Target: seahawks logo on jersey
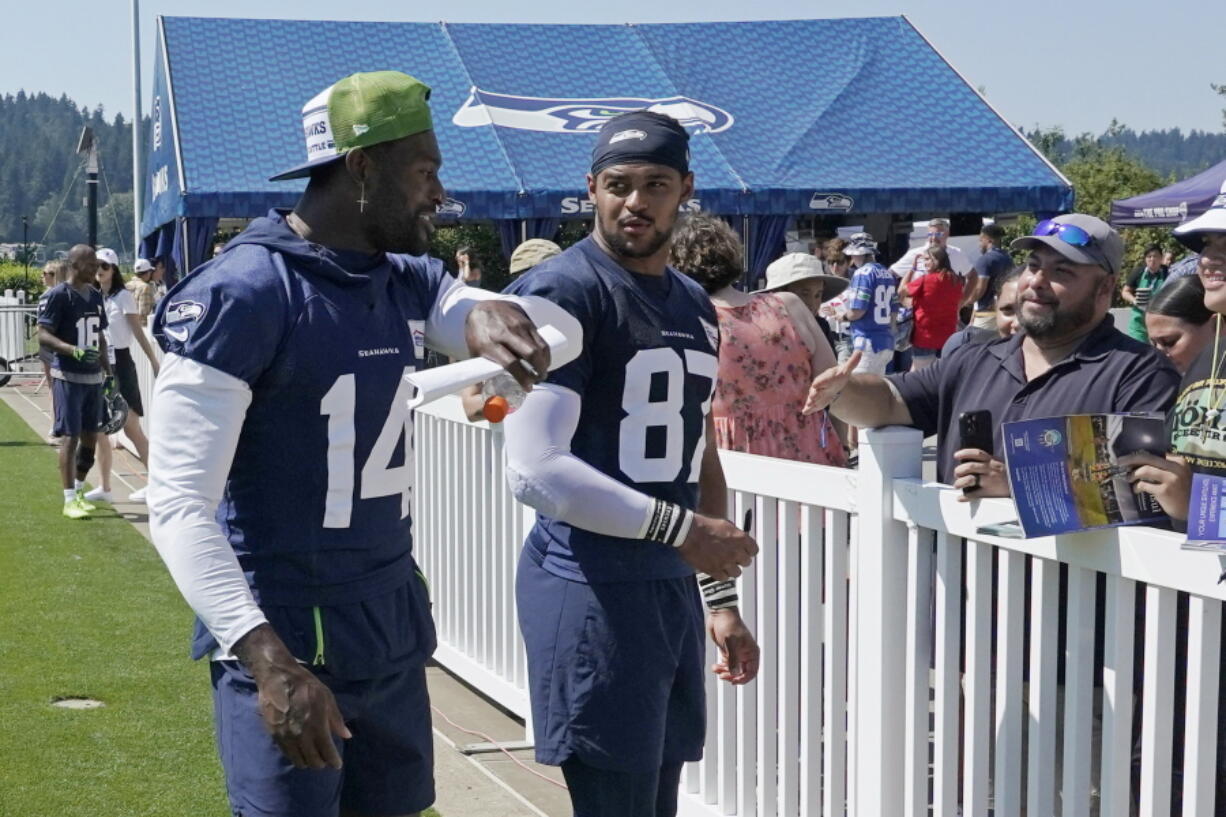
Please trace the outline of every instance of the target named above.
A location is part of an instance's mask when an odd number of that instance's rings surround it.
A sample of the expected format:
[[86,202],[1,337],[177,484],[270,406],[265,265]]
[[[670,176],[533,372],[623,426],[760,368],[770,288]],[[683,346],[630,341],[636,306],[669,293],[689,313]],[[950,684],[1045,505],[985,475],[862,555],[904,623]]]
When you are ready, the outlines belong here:
[[198,321],[205,315],[207,307],[203,304],[195,301],[179,301],[168,306],[165,312],[165,325],[175,325],[191,321]]

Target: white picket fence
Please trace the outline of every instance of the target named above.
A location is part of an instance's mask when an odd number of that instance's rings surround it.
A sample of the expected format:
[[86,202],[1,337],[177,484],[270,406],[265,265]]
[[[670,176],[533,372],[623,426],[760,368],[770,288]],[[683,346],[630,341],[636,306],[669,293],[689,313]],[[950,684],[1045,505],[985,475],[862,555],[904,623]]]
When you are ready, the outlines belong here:
[[[730,453],[722,455],[736,519],[752,504],[761,556],[741,582],[742,612],[763,648],[759,680],[736,689],[709,679],[706,758],[685,770],[681,811],[691,817],[746,817],[1022,815],[1169,815],[1173,786],[1182,789],[1182,815],[1214,815],[1222,587],[1218,557],[1179,550],[1180,536],[1143,527],[1019,541],[979,535],[976,528],[1016,517],[1007,499],[960,504],[953,489],[920,481],[921,435],[910,428],[863,432],[858,472]],[[528,719],[525,664],[517,629],[513,591],[515,561],[530,518],[503,487],[501,432],[464,420],[456,400],[447,399],[417,413],[416,555],[433,584],[441,664],[514,713]],[[1189,594],[1185,682],[1176,689],[1176,612],[1178,593]],[[1056,679],[1061,600],[1067,613],[1064,684]],[[1141,595],[1146,616],[1143,644],[1134,644],[1135,601]],[[1103,666],[1094,666],[1095,629],[1106,633]],[[1140,689],[1133,689],[1134,646],[1145,661]],[[1175,739],[1183,732],[1182,776],[1173,776]],[[1097,576],[1105,582],[1104,616],[1099,621],[1095,603]],[[1175,724],[1175,700],[1186,702],[1185,721]],[[1134,747],[1139,751],[1139,781],[1132,785]],[[1061,593],[1060,570],[1067,570],[1067,589]],[[1101,710],[1101,738],[1093,726]]]
[[[0,296],[0,358],[12,363],[30,355],[30,339],[33,333],[37,307],[36,303],[28,303],[25,291],[5,290]],[[39,368],[36,361],[31,368],[35,371]]]

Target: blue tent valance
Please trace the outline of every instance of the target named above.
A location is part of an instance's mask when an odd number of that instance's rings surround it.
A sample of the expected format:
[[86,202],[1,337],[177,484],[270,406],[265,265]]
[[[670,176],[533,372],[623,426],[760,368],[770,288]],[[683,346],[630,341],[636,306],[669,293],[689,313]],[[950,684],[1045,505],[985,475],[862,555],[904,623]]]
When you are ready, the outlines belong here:
[[850,213],[1063,211],[1073,204],[1070,184],[979,96],[904,17],[668,25],[475,25],[259,20],[161,17],[159,31],[143,231],[146,235],[176,218],[250,217],[295,202],[305,182],[269,182],[266,177],[304,158],[300,107],[323,87],[354,71],[399,68],[428,82],[449,196],[443,216],[471,219],[569,219],[589,215],[584,179],[597,128],[617,111],[648,107],[676,116],[689,128],[697,192],[686,208],[752,216]]

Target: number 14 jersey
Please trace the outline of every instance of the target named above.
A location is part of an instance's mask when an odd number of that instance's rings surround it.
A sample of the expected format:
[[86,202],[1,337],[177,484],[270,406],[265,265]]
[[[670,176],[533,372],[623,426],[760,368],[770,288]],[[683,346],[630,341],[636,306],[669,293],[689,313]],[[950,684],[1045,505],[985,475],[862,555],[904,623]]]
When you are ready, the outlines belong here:
[[[706,291],[670,266],[662,277],[636,274],[623,269],[590,238],[527,273],[507,289],[517,295],[536,295],[559,304],[583,325],[584,349],[575,361],[550,373],[547,382],[575,391],[582,400],[580,419],[571,442],[571,453],[601,472],[644,493],[692,509],[697,503],[698,481],[705,445],[705,427],[718,369],[718,319]],[[539,514],[524,546],[547,571],[566,579],[590,583],[671,578],[692,575],[693,569],[669,546],[653,542],[617,538],[576,528],[562,521]]]

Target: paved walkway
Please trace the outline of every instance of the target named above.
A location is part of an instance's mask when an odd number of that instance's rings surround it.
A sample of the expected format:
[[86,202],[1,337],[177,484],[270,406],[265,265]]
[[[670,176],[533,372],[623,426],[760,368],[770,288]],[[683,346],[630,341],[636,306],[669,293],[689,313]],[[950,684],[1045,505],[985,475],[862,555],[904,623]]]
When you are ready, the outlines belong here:
[[[438,798],[434,808],[444,817],[569,817],[571,812],[559,769],[534,764],[531,750],[464,755],[459,748],[491,739],[503,744],[523,740],[524,726],[438,666],[432,665],[426,670],[434,711],[435,769]],[[148,539],[147,506],[126,501],[128,494],[146,484],[146,470],[130,452],[118,448],[115,454],[112,489],[116,499],[114,508]],[[41,437],[50,431],[50,393],[45,387],[37,390],[35,380],[15,381],[0,390],[0,399],[22,417]],[[48,490],[58,490],[58,483],[48,473]]]

